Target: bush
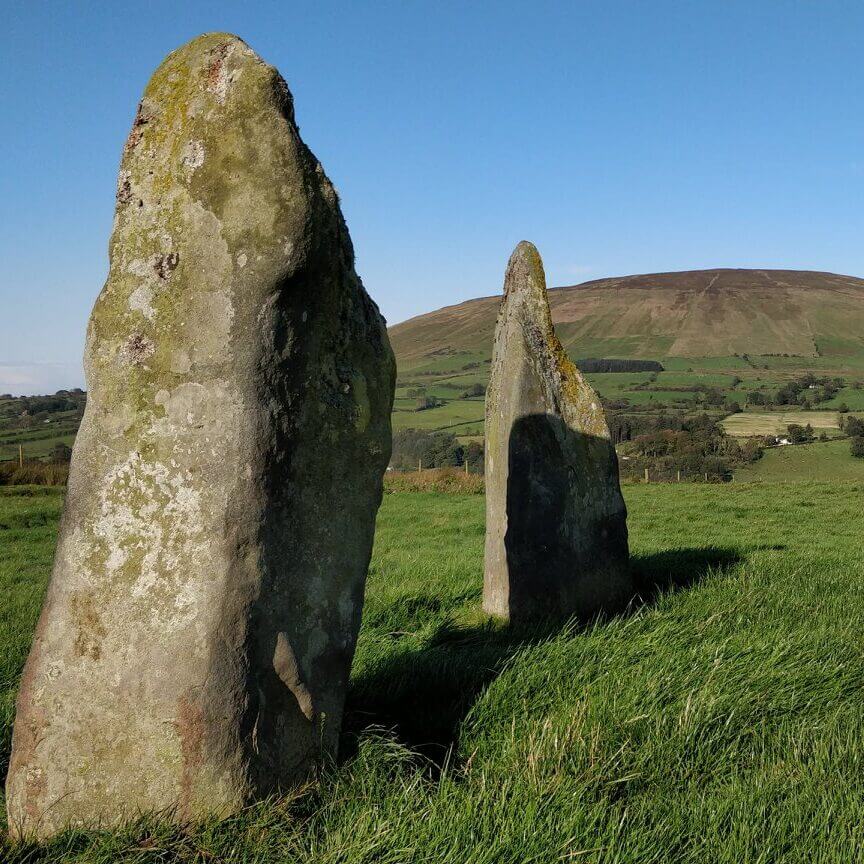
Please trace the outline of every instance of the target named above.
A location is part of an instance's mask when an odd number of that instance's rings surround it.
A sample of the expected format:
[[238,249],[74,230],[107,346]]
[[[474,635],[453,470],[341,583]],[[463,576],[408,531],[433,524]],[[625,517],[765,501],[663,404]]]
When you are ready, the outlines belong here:
[[763,450],[759,443],[754,439],[747,439],[741,448],[742,459],[746,462],[751,463],[757,461],[763,457]]
[[422,468],[462,467],[467,459],[470,470],[482,472],[484,457],[483,445],[479,442],[471,442],[466,445],[461,444],[453,433],[409,429],[397,430],[393,435],[393,447],[390,465],[393,469],[415,471],[422,462]]
[[420,471],[404,472],[389,471],[385,474],[384,487],[386,493],[423,492],[432,492],[482,494],[485,490],[484,476],[474,473],[465,473],[464,469],[452,468],[441,468]]
[[860,418],[853,415],[845,415],[841,420],[841,429],[850,437],[864,436],[864,422]]
[[584,358],[575,361],[576,368],[585,373],[611,373],[634,372],[659,372],[664,371],[664,367],[659,361],[653,360],[593,358]]
[[805,443],[813,440],[813,435],[812,428],[809,423],[804,427],[798,424],[789,424],[787,427],[787,434],[791,443],[796,444]]
[[765,394],[759,391],[753,391],[748,394],[747,400],[750,405],[763,406],[769,403],[770,400],[766,398]]
[[17,461],[0,463],[0,485],[33,485],[62,486],[67,483],[69,470],[68,463],[47,463],[35,461],[29,461],[20,466]]
[[856,458],[864,458],[864,436],[856,436],[851,439],[850,451],[852,456]]
[[441,404],[438,398],[434,396],[420,396],[416,398],[415,411],[421,411],[437,407]]
[[475,397],[484,396],[486,392],[486,389],[482,383],[474,383],[461,394],[460,398],[465,399]]

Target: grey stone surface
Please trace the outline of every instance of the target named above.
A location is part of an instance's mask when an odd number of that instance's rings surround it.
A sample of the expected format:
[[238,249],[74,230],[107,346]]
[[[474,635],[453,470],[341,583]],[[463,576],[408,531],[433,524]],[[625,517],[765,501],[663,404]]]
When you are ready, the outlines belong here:
[[619,608],[631,595],[625,505],[620,491],[617,460],[599,398],[567,356],[552,326],[542,262],[534,245],[522,241],[509,260],[505,279],[504,296],[496,327],[490,380],[486,400],[486,537],[483,606],[487,613],[510,620],[540,618],[585,617]]
[[168,56],[147,86],[122,156],[108,278],[89,320],[85,360],[90,395],[74,454],[53,574],[20,690],[7,790],[11,832],[46,836],[68,824],[112,824],[141,812],[168,810],[178,821],[235,812],[252,798],[290,787],[305,778],[322,753],[335,751],[361,610],[383,473],[389,459],[395,366],[383,320],[354,271],[353,250],[333,187],[299,135],[286,82],[239,38],[219,33],[201,36]]

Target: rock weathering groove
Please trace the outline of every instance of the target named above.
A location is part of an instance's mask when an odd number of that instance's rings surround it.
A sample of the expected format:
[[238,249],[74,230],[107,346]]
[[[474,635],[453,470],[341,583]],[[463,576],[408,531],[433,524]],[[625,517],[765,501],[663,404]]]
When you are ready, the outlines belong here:
[[179,821],[235,812],[250,800],[301,782],[323,754],[335,751],[360,617],[383,472],[389,459],[395,366],[383,320],[354,271],[353,251],[335,190],[298,133],[290,92],[280,75],[236,36],[215,33],[199,37],[168,56],[147,85],[122,156],[108,278],[89,320],[85,357],[90,396],[74,453],[54,570],[19,695],[7,792],[9,823],[14,834],[45,836],[72,824],[113,824],[142,812],[166,811]]
[[631,595],[625,505],[620,491],[617,459],[599,399],[567,356],[552,326],[542,260],[533,244],[521,242],[508,262],[502,303],[496,327],[490,380],[486,400],[486,534],[483,606],[487,613],[510,620],[586,616],[618,608]]

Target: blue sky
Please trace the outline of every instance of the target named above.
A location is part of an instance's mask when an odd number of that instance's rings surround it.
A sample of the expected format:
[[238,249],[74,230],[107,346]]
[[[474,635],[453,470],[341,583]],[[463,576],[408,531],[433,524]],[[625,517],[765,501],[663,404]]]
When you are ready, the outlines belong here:
[[521,238],[533,240],[543,255],[551,285],[569,284],[609,275],[718,266],[802,268],[864,275],[864,75],[861,70],[864,3],[709,0],[686,2],[308,2],[3,2],[4,41],[0,123],[0,392],[44,392],[83,384],[80,362],[86,319],[107,272],[107,253],[120,151],[146,80],[167,52],[207,29],[234,31],[281,71],[292,89],[302,134],[338,187],[357,253],[357,271],[391,323],[451,303],[499,291],[507,256]]

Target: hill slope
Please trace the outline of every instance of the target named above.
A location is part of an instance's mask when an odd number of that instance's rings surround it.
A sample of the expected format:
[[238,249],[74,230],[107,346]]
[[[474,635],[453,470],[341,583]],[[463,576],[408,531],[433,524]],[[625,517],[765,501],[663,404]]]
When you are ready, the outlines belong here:
[[[864,355],[864,279],[822,272],[771,270],[715,269],[608,278],[550,290],[550,305],[559,336],[573,358],[590,356],[661,359],[665,357],[730,357],[736,354],[785,354],[816,358],[836,357],[841,361]],[[413,318],[390,328],[390,336],[401,371],[458,371],[489,357],[499,300],[497,296],[473,300]]]

